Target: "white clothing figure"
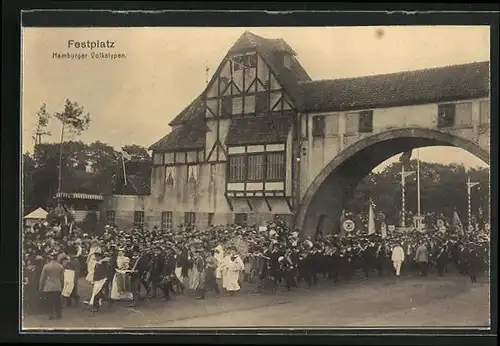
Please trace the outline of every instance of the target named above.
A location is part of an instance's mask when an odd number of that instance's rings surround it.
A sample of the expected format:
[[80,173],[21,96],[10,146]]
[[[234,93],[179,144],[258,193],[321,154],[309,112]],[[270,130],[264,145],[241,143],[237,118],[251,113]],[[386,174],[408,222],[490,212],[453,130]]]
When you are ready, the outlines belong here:
[[405,258],[405,254],[403,248],[399,245],[397,245],[393,248],[392,253],[392,257],[393,265],[395,269],[396,273],[396,276],[400,276],[400,274],[401,266]]

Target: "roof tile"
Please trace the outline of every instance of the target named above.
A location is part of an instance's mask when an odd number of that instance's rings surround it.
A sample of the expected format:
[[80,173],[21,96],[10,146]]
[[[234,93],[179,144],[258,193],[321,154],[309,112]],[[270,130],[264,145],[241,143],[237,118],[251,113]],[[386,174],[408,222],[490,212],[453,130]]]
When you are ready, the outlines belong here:
[[300,107],[301,111],[308,112],[341,111],[374,108],[389,107],[467,99],[489,95],[490,90],[489,83],[489,62],[478,62],[475,63],[396,73],[343,79],[315,81],[301,83],[303,102]]
[[226,145],[232,146],[239,145],[264,144],[269,143],[283,143],[286,141],[293,122],[293,116],[281,115],[283,116],[245,117],[232,119],[226,139]]

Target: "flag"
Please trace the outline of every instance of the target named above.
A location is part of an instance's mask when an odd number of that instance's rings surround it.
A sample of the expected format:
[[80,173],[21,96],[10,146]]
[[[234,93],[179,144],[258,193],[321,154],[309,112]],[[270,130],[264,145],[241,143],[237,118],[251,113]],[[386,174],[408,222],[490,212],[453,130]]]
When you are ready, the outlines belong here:
[[463,232],[463,225],[456,210],[453,213],[452,220],[452,224],[454,228],[462,232]]
[[342,209],[342,211],[340,219],[340,236],[343,237],[344,237],[346,232],[344,228],[344,223],[346,219],[345,214],[345,209]]
[[403,175],[403,178],[405,178],[409,176],[410,176],[416,172],[414,171],[405,171]]
[[121,154],[123,159],[126,160],[132,160],[132,156],[124,150],[123,146],[121,149]]
[[123,146],[121,152],[122,161],[122,165],[124,181],[124,185],[127,186],[127,180],[125,161],[127,160],[129,161],[133,158],[124,150]]
[[412,154],[412,150],[408,150],[410,151],[405,152],[400,156],[399,161],[404,164],[408,164],[410,161]]
[[374,216],[373,203],[370,199],[369,207],[369,211],[368,230],[368,235],[375,233],[375,223]]

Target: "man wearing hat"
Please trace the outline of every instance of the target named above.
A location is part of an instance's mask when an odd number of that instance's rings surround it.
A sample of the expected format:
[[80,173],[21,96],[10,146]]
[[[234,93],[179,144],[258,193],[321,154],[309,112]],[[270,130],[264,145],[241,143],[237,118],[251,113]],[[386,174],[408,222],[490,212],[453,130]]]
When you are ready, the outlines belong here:
[[162,279],[163,267],[165,263],[165,257],[163,254],[163,250],[161,246],[157,245],[154,249],[154,253],[151,262],[150,278],[152,285],[152,298],[156,298],[158,288],[161,288]]
[[50,255],[50,262],[43,266],[39,284],[39,289],[44,294],[47,305],[47,310],[49,315],[49,319],[62,319],[62,302],[61,293],[64,286],[64,267],[57,261],[58,253],[54,251]]

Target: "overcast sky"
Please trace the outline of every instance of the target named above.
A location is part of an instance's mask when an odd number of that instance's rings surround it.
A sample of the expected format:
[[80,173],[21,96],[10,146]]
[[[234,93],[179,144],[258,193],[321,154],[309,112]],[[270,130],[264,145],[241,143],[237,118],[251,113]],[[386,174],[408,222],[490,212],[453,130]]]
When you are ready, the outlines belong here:
[[[42,103],[46,102],[49,113],[61,110],[66,98],[79,103],[92,115],[90,129],[78,138],[84,142],[103,141],[117,148],[126,144],[150,145],[170,131],[168,123],[204,89],[206,78],[206,65],[214,72],[227,51],[245,30],[270,38],[283,37],[298,54],[298,59],[313,79],[328,79],[385,73],[489,60],[489,27],[408,27],[383,27],[384,36],[377,35],[377,27],[295,28],[63,28],[24,28],[23,33],[23,152],[32,151],[33,143],[31,138],[36,122],[36,113]],[[53,53],[74,53],[83,50],[67,49],[68,40],[83,41],[89,40],[114,41],[116,46],[108,51],[126,54],[126,59],[114,60],[67,60],[53,59]],[[457,148],[432,147],[420,150],[421,160],[444,163],[462,162],[469,166],[483,165],[482,161]],[[60,125],[54,121],[50,128],[54,134],[44,141],[55,142],[59,141]]]

